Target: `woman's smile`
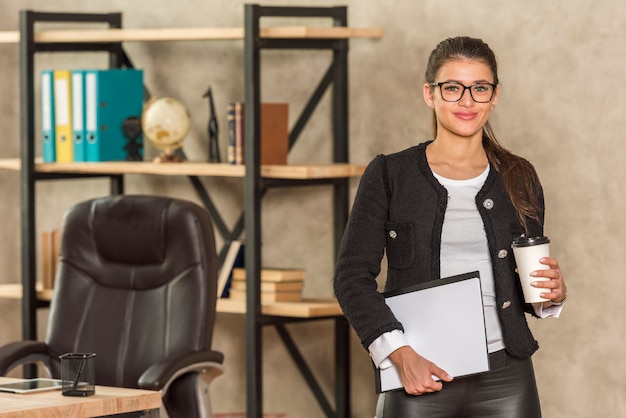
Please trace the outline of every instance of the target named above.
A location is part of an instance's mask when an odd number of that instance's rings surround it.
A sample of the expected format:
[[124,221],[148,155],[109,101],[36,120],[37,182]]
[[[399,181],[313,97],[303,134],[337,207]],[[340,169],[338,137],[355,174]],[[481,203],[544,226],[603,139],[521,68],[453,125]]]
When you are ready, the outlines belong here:
[[458,112],[454,112],[454,115],[460,119],[470,121],[468,120],[472,120],[476,118],[477,114],[476,112],[466,111],[460,111]]

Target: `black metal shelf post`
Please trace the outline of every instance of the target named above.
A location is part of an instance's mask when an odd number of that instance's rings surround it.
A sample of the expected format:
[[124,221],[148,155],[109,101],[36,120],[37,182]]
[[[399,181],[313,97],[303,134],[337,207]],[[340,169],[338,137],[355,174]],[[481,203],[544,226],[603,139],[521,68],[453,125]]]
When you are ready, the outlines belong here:
[[[24,340],[34,340],[37,336],[36,310],[46,304],[36,299],[36,235],[36,214],[35,183],[40,180],[49,180],[82,177],[78,175],[61,176],[57,174],[49,175],[35,172],[34,166],[35,154],[35,119],[34,103],[36,103],[34,88],[34,73],[35,55],[40,52],[73,51],[104,51],[109,53],[109,63],[111,67],[118,67],[124,58],[120,43],[35,43],[35,27],[36,23],[57,22],[91,22],[108,24],[109,28],[121,28],[121,13],[93,14],[82,14],[37,12],[26,10],[20,12],[20,39],[19,43],[20,71],[21,155],[21,249],[22,253],[21,262],[23,295],[22,304],[22,335]],[[123,193],[123,176],[110,176],[112,193]],[[36,375],[36,367],[26,365],[24,373],[28,378]]]
[[[260,418],[263,412],[262,361],[262,329],[264,325],[274,325],[289,352],[317,399],[325,415],[329,417],[350,417],[350,392],[349,325],[343,316],[328,317],[335,322],[335,411],[330,405],[284,326],[295,319],[280,317],[264,317],[261,313],[260,293],[261,247],[261,198],[266,188],[294,185],[295,181],[264,181],[260,174],[260,155],[261,51],[265,49],[308,49],[329,50],[333,52],[332,63],[290,133],[290,148],[296,140],[326,90],[332,86],[333,162],[342,163],[348,162],[348,39],[281,39],[260,37],[260,20],[265,17],[309,17],[332,18],[334,26],[347,26],[347,7],[266,7],[250,4],[245,6],[244,75],[244,159],[246,163],[246,173],[244,186],[245,202],[244,218],[246,238],[245,264],[247,281],[246,347],[247,375],[247,417]],[[347,220],[349,207],[349,179],[327,179],[326,184],[332,185],[334,204],[334,243],[336,256]],[[321,184],[317,181],[309,184]]]

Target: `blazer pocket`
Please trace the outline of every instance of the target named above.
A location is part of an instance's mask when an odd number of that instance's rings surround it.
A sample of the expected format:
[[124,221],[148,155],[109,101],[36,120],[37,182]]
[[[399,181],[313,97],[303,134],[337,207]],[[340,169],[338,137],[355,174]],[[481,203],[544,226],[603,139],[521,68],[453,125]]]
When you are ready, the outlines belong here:
[[399,223],[387,222],[385,226],[386,236],[386,248],[388,267],[396,269],[407,269],[411,267],[414,261],[414,254],[415,250],[414,241],[414,228],[413,224],[409,222],[403,223]]

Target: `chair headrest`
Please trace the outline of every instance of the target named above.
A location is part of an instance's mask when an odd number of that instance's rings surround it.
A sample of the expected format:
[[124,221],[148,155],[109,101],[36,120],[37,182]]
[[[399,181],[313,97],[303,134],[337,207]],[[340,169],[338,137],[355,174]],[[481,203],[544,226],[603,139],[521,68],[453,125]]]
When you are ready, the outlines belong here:
[[134,198],[130,196],[120,196],[119,198],[96,200],[92,206],[92,213],[90,217],[95,244],[101,257],[111,262],[131,264],[150,264],[161,263],[165,257],[166,229],[165,223],[167,214],[168,200],[143,196]]

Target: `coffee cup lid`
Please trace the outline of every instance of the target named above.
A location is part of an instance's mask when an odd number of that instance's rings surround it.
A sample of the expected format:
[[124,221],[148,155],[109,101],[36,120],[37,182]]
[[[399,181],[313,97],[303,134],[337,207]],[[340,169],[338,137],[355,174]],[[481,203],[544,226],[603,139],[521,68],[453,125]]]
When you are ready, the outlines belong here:
[[538,237],[520,237],[513,241],[512,246],[515,247],[524,247],[545,244],[551,242],[547,236],[540,236]]

